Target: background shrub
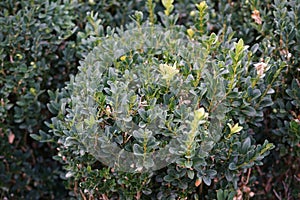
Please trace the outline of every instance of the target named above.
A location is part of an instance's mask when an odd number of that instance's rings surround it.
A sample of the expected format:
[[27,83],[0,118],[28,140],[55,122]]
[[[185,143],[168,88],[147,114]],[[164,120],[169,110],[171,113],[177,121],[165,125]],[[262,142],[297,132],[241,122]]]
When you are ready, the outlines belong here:
[[[267,139],[271,141],[276,145],[276,149],[272,153],[265,161],[263,167],[257,167],[257,180],[256,184],[257,193],[267,195],[256,197],[264,199],[278,198],[295,199],[299,198],[300,191],[299,184],[299,136],[300,132],[299,115],[299,93],[300,89],[299,78],[299,41],[299,0],[285,1],[259,1],[252,0],[248,1],[240,1],[228,3],[215,1],[211,2],[211,8],[214,11],[210,16],[213,27],[219,30],[223,28],[231,28],[236,32],[236,36],[243,38],[247,44],[257,43],[259,46],[256,56],[261,57],[269,56],[271,60],[278,63],[283,62],[286,66],[279,75],[279,80],[274,82],[274,89],[272,96],[274,103],[271,108],[264,111],[265,117],[263,124],[254,130],[258,133],[254,136],[260,141]],[[279,64],[272,67],[278,68]]]
[[[300,87],[299,80],[300,74],[299,61],[300,50],[299,45],[300,35],[300,25],[298,18],[300,15],[300,1],[275,1],[267,5],[270,9],[262,11],[262,19],[265,21],[262,26],[255,27],[259,34],[261,42],[261,48],[262,54],[271,54],[274,60],[281,60],[286,63],[286,66],[280,75],[280,79],[276,84],[274,98],[275,102],[271,109],[265,112],[269,115],[265,120],[266,125],[262,131],[264,133],[258,137],[268,138],[275,143],[277,147],[272,156],[268,158],[261,174],[266,183],[265,189],[267,192],[272,190],[274,195],[278,198],[295,199],[299,198],[300,191],[299,182],[299,147],[300,125],[299,121],[300,93],[299,95]],[[271,198],[270,194],[267,198]]]
[[[97,3],[81,1],[25,1],[5,0],[0,2],[0,71],[1,75],[0,82],[0,135],[1,139],[0,188],[1,193],[0,198],[18,198],[33,199],[63,197],[67,194],[60,178],[61,168],[51,157],[55,154],[56,145],[37,143],[28,134],[36,134],[40,129],[47,130],[44,121],[52,117],[46,106],[49,101],[47,90],[55,90],[64,86],[64,82],[69,79],[69,75],[77,71],[78,62],[92,46],[90,42],[84,42],[90,38],[103,35],[102,26],[113,25],[120,25],[126,21],[131,11],[139,3],[133,1],[129,3],[124,2],[120,3],[113,1],[101,1]],[[101,20],[95,21],[96,10]],[[52,140],[48,137],[46,141]]]

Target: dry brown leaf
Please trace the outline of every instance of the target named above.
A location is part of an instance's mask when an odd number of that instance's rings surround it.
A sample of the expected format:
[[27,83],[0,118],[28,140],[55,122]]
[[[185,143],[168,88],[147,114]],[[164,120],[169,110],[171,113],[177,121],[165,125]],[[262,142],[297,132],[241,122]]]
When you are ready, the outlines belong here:
[[14,142],[15,136],[11,131],[8,137],[8,142],[11,144]]
[[255,9],[255,10],[252,11],[251,18],[255,20],[255,23],[260,24],[262,24],[262,20],[260,16],[260,12],[259,11]]
[[202,180],[201,179],[197,179],[195,182],[195,186],[198,187],[202,182]]

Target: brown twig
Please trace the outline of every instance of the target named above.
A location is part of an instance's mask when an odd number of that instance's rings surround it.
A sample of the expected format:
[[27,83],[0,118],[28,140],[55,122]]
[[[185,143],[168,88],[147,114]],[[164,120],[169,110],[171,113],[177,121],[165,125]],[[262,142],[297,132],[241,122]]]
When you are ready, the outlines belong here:
[[87,199],[81,189],[79,191],[81,195],[81,197],[84,199],[82,200],[87,200]]

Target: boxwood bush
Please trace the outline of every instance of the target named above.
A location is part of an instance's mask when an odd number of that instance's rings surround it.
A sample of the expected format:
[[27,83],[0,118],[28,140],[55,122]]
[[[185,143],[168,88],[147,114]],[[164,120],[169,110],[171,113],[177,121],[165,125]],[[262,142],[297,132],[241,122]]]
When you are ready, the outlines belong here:
[[[299,181],[299,118],[299,16],[299,0],[273,0],[261,1],[255,0],[223,1],[207,0],[206,4],[199,1],[136,0],[120,1],[43,1],[39,0],[29,1],[4,0],[0,2],[0,135],[1,139],[0,168],[0,199],[19,199],[93,198],[104,199],[200,199],[238,199],[254,197],[258,199],[298,199],[300,194]],[[265,140],[272,142],[276,147],[266,159],[262,159],[273,146]],[[117,163],[117,156],[128,158]],[[70,75],[78,73],[65,85]],[[128,19],[135,22],[128,25]],[[54,155],[55,162],[50,158]]]
[[265,109],[273,104],[271,96],[273,84],[285,66],[284,62],[271,60],[267,57],[258,58],[254,56],[260,45],[246,46],[242,39],[234,39],[230,29],[225,29],[217,35],[207,33],[207,6],[205,2],[197,4],[196,23],[189,27],[176,25],[178,15],[170,14],[174,8],[171,1],[163,1],[164,11],[160,13],[160,24],[149,5],[149,19],[143,22],[143,13],[137,12],[132,17],[135,22],[106,35],[80,65],[78,73],[61,92],[51,93],[52,100],[48,107],[56,116],[49,125],[52,129],[52,137],[59,145],[59,152],[56,159],[63,163],[67,171],[66,176],[73,185],[73,193],[77,198],[116,199],[195,199],[204,198],[233,199],[248,198],[254,195],[249,186],[251,167],[262,164],[262,160],[274,146],[266,141],[257,145],[253,136],[255,128],[263,122]]

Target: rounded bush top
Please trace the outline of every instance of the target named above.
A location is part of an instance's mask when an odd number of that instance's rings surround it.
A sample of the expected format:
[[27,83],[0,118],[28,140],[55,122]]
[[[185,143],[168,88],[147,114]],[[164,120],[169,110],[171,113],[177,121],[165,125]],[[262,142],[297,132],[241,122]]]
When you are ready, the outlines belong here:
[[[208,115],[199,103],[206,92],[207,97],[212,96],[207,90],[205,79],[213,78],[219,83],[218,98],[222,98],[225,92],[221,77],[214,76],[210,74],[215,70],[207,69],[208,64],[202,62],[207,50],[203,44],[193,41],[185,35],[180,26],[173,29],[166,29],[160,26],[151,27],[142,27],[119,32],[109,37],[103,38],[102,43],[92,51],[81,64],[74,81],[69,86],[72,90],[71,98],[72,106],[67,118],[72,123],[74,134],[79,136],[87,151],[103,163],[117,170],[133,172],[157,170],[175,161],[184,154],[192,155],[196,148],[192,146],[192,141],[202,133],[202,151],[209,151],[213,145],[221,137],[215,133],[222,130],[220,123],[214,122],[225,118],[219,111],[223,109],[221,104],[217,105],[217,99],[215,99],[215,104],[218,108],[218,118],[210,113],[210,122],[214,124],[214,131],[210,130],[208,124]],[[209,39],[212,45],[216,44],[217,38],[213,33]],[[198,126],[202,124],[207,124],[201,128]]]

